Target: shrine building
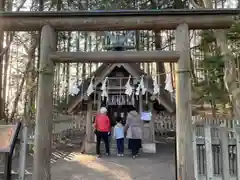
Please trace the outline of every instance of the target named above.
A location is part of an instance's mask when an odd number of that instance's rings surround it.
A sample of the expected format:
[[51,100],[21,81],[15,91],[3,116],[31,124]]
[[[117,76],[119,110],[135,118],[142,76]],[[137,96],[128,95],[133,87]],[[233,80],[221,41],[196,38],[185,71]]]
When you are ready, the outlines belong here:
[[[152,116],[150,121],[144,120],[144,131],[143,146],[150,150],[146,151],[156,152],[155,141],[155,121],[160,118],[164,118],[158,114],[166,114],[169,116],[175,116],[175,100],[169,92],[165,90],[164,86],[158,85],[159,94],[154,93],[154,78],[143,72],[138,64],[130,63],[123,64],[103,64],[87,79],[79,86],[79,94],[72,96],[67,107],[67,112],[72,115],[85,114],[84,118],[86,122],[86,137],[85,148],[86,152],[93,148],[95,142],[95,136],[93,130],[93,125],[95,116],[102,105],[108,108],[108,115],[111,121],[112,126],[114,126],[116,117],[120,116],[125,120],[130,107],[134,106],[141,115],[144,112],[151,112]],[[126,86],[128,83],[132,88],[132,93],[126,93]],[[144,88],[139,86],[144,84]],[[137,89],[141,90],[137,93]]]

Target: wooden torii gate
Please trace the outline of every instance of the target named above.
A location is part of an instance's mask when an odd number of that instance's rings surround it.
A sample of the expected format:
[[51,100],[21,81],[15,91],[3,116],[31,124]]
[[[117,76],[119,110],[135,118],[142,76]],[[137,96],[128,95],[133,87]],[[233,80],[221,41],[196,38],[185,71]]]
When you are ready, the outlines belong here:
[[[55,63],[63,62],[67,63],[78,62],[127,63],[152,62],[176,62],[176,108],[177,140],[177,164],[178,180],[195,180],[194,169],[192,143],[191,94],[190,59],[190,50],[189,29],[221,29],[228,28],[234,23],[234,18],[240,11],[231,9],[219,10],[204,9],[198,10],[185,10],[148,11],[109,11],[93,12],[89,11],[73,12],[0,12],[0,26],[2,31],[37,31],[41,30],[40,55],[40,63],[36,121],[35,140],[35,148],[33,180],[51,180],[51,174],[50,170],[51,148],[52,124],[53,86],[54,67]],[[176,51],[172,52],[161,51],[121,52],[56,52],[56,31],[86,31],[127,30],[154,30],[176,29]]]

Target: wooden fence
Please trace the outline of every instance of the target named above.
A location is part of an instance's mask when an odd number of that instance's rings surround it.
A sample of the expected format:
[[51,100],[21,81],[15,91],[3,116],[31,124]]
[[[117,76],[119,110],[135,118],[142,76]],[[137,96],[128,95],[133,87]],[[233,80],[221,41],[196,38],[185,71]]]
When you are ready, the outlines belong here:
[[[53,136],[52,138],[53,142],[61,141],[64,138],[77,135],[77,136],[81,135],[85,133],[86,125],[86,114],[85,112],[81,112],[83,113],[75,116],[67,115],[56,115],[54,119],[53,126]],[[30,149],[32,149],[34,138],[34,125],[30,126],[32,127],[28,127],[28,144],[30,145]]]
[[211,120],[197,117],[193,117],[193,148],[194,158],[195,176],[196,180],[240,180],[240,120],[225,120],[217,119]]
[[[193,123],[193,146],[194,160],[195,176],[195,180],[240,180],[240,120],[232,120],[220,118],[213,119],[197,116],[192,117]],[[155,128],[156,136],[166,137],[167,132],[171,132],[175,131],[176,125],[176,121],[172,118],[163,118],[155,122]]]

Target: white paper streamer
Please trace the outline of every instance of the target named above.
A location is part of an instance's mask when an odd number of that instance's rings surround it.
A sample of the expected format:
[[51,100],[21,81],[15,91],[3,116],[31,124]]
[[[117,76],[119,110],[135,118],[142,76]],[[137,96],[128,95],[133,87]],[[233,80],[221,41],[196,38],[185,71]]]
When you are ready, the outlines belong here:
[[167,73],[166,75],[165,86],[165,90],[170,91],[168,92],[173,93],[172,79],[171,74],[172,73]]
[[90,83],[87,90],[87,96],[89,96],[94,92],[93,83],[94,75],[91,79]]
[[153,95],[156,95],[160,93],[160,89],[158,84],[157,81],[157,76],[155,76],[155,78],[153,80]]
[[145,88],[144,83],[144,75],[142,75],[141,78],[140,82],[136,90],[136,93],[134,93],[138,96],[140,94],[140,90],[141,90],[141,94],[144,95],[145,94],[147,89]]
[[71,88],[70,86],[69,92],[71,96],[73,96],[77,95],[80,91],[80,89],[79,89],[77,84],[75,81],[72,86]]
[[102,89],[102,94],[101,95],[103,101],[106,96],[107,99],[108,95],[107,88],[107,83],[108,77],[106,77],[103,82],[102,84],[101,91]]
[[127,82],[125,86],[126,90],[125,88],[125,94],[129,96],[131,96],[133,92],[133,88],[130,83],[131,77],[131,75],[130,75]]

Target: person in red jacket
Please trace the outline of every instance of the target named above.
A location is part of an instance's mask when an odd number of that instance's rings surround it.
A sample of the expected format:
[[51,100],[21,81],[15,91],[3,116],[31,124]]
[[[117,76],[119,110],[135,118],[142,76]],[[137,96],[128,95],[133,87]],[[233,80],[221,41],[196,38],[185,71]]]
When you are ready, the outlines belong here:
[[109,117],[106,115],[107,111],[108,110],[104,107],[101,107],[100,109],[100,113],[96,116],[95,121],[95,133],[97,137],[96,152],[99,158],[100,156],[100,146],[101,140],[103,140],[105,144],[106,151],[106,155],[110,155],[109,140],[109,135],[111,131],[111,125]]

